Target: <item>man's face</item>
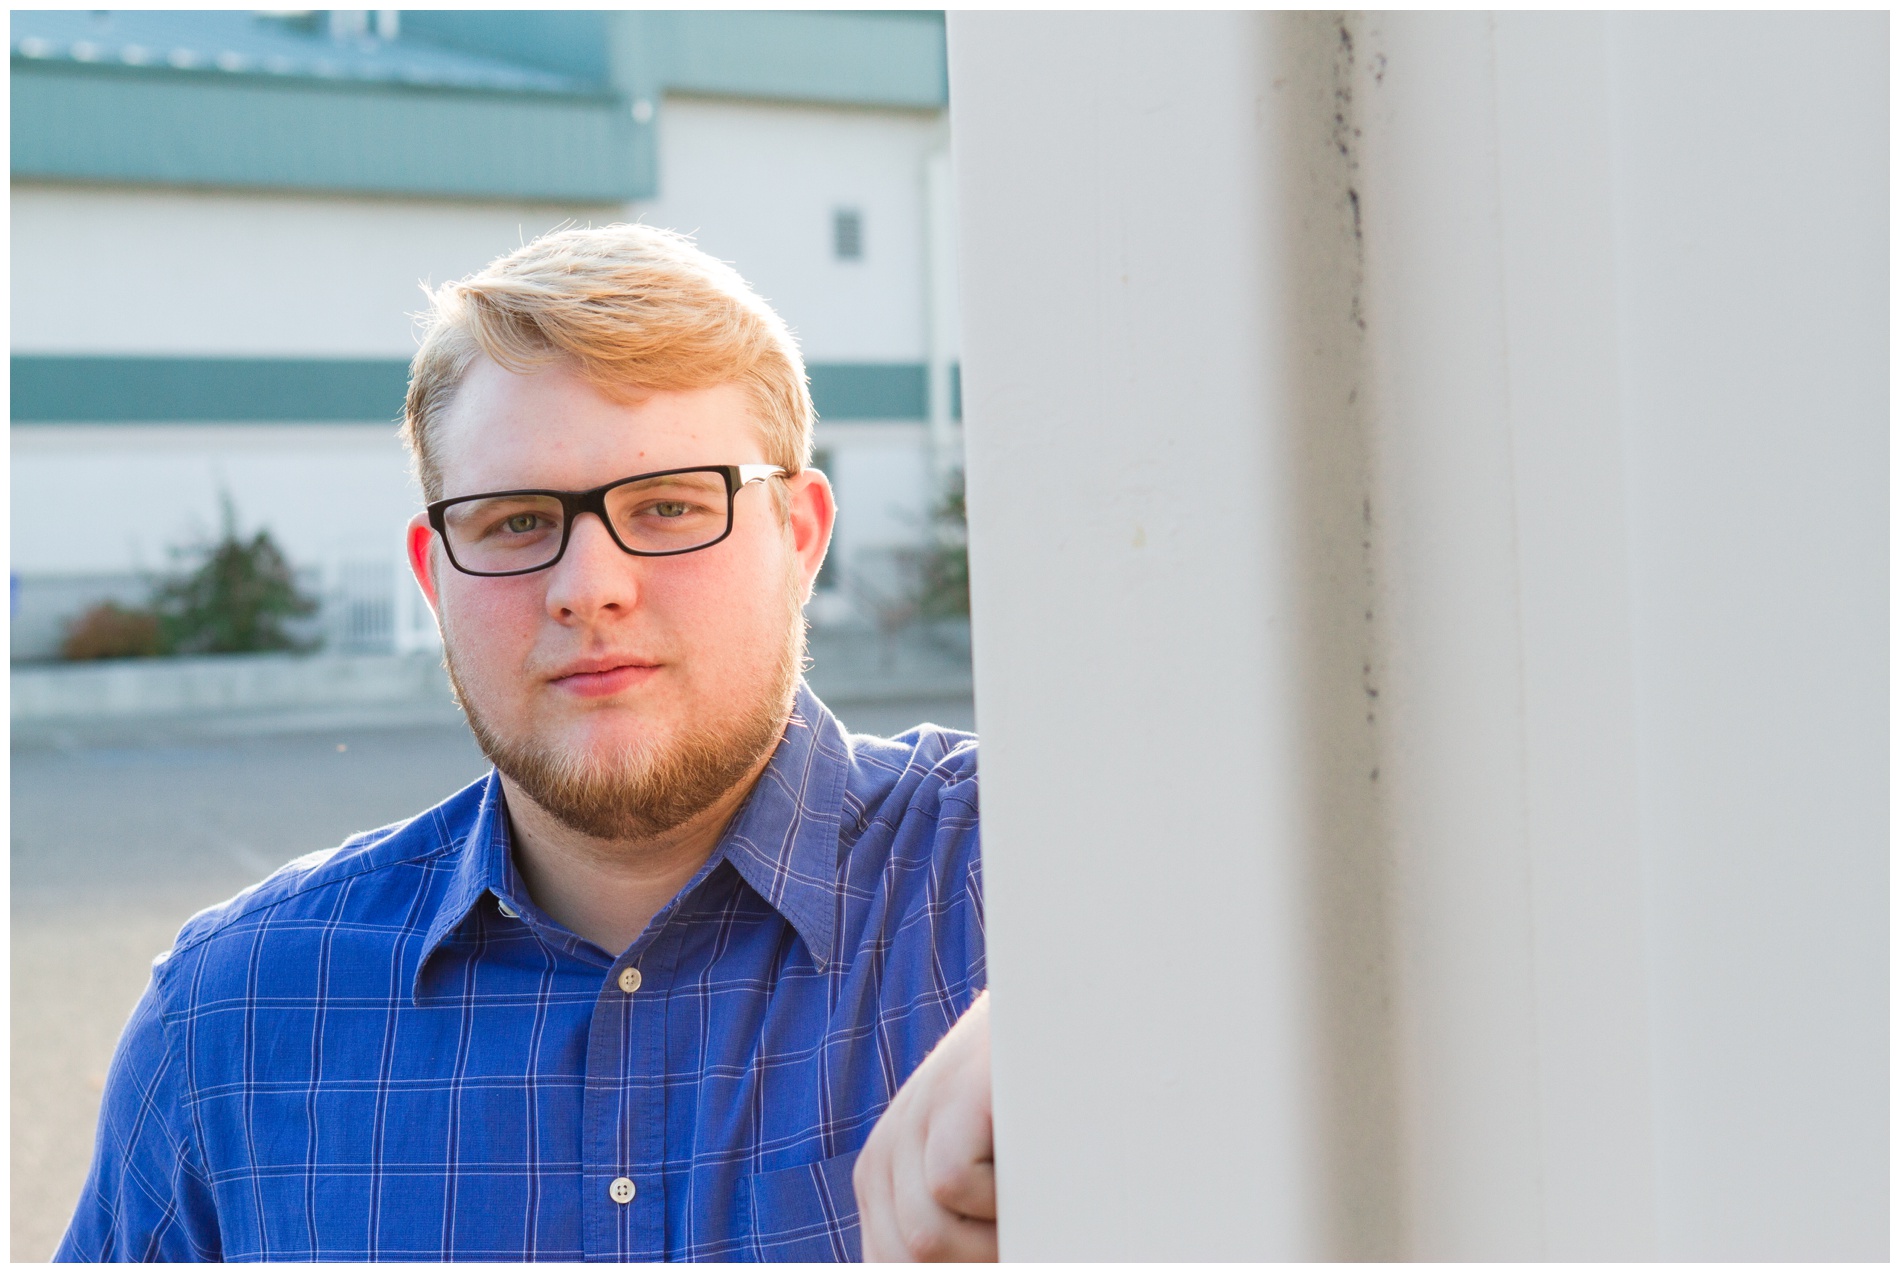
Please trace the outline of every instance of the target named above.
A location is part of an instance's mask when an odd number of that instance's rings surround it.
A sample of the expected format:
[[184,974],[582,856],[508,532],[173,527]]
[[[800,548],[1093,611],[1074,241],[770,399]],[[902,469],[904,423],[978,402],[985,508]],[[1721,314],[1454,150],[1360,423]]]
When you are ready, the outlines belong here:
[[[802,607],[829,538],[834,506],[822,475],[809,473],[747,486],[735,497],[732,534],[711,548],[674,557],[635,557],[617,547],[595,515],[580,516],[561,560],[546,570],[512,577],[476,578],[454,570],[420,514],[409,526],[410,560],[440,619],[453,676],[478,737],[501,769],[555,816],[577,829],[608,840],[670,829],[709,805],[748,772],[778,738],[802,650]],[[565,366],[520,376],[478,357],[440,421],[435,441],[445,497],[520,488],[585,489],[640,473],[698,465],[766,463],[747,395],[737,386],[653,392],[630,403],[610,400]],[[790,517],[780,516],[771,483],[786,482]]]

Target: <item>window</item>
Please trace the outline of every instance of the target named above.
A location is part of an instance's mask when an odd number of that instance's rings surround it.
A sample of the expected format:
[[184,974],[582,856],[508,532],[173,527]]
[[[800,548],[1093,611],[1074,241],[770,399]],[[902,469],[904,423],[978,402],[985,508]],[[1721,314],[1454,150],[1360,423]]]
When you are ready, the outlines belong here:
[[835,259],[859,261],[863,256],[863,228],[861,212],[857,209],[841,208],[833,212],[833,247]]

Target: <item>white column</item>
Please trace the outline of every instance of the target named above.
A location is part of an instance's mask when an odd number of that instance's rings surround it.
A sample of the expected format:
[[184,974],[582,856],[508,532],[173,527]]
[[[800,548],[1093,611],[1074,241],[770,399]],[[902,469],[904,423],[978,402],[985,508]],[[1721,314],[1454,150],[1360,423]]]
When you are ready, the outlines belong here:
[[1886,1252],[1887,35],[1884,15],[955,15],[951,19],[978,719],[982,734],[1003,1248],[1008,1258],[1882,1258]]
[[1356,20],[1373,466],[1386,807],[1408,1249],[1424,1258],[1881,1258],[1886,1234],[1886,31],[1881,16],[1409,15]]
[[1654,1251],[1642,877],[1637,856],[1633,681],[1619,391],[1607,58],[1601,17],[1416,14],[1359,20],[1354,104],[1364,221],[1378,622],[1379,735],[1393,906],[1394,979],[1408,1252],[1426,1259],[1631,1258]]
[[978,717],[983,739],[985,866],[995,998],[996,1124],[1005,1259],[1236,1259],[1325,1253],[1318,1159],[1322,1116],[1300,767],[1298,566],[1287,516],[1299,479],[1283,400],[1292,392],[1281,216],[1273,195],[1276,128],[1266,19],[1256,15],[952,14],[950,42],[963,287],[966,426]]
[[1692,1259],[1887,1259],[1889,1238],[1890,330],[1889,16],[1885,14],[1633,14],[1610,19],[1617,202],[1619,348],[1630,533],[1641,833],[1648,901],[1657,1194],[1662,1253]]

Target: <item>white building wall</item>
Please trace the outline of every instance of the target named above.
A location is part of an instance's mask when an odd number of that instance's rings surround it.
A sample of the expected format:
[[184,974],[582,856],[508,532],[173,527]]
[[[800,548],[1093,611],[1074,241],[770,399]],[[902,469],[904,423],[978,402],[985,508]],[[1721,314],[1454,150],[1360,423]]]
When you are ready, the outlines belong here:
[[[659,114],[659,198],[631,205],[641,221],[691,234],[704,250],[734,265],[794,328],[808,362],[923,362],[927,353],[925,165],[929,155],[948,146],[941,113],[815,107],[672,97],[667,98]],[[839,207],[860,210],[864,232],[862,260],[834,258],[832,216]]]
[[[640,221],[693,235],[701,248],[733,265],[787,319],[808,363],[923,363],[932,356],[927,176],[930,159],[948,149],[947,122],[940,112],[849,109],[670,96],[659,110],[659,198],[630,206]],[[837,489],[840,509],[827,579],[837,592],[812,610],[816,622],[874,620],[881,605],[901,601],[902,567],[897,556],[928,539],[928,515],[939,494],[929,432],[923,421],[821,420],[817,440]],[[833,216],[841,208],[859,212],[863,234],[861,259],[840,259],[834,254]],[[955,358],[953,337],[940,342],[939,358]]]
[[[220,528],[220,491],[231,493],[243,531],[267,527],[294,563],[314,565],[337,560],[401,560],[404,524],[422,502],[392,425],[272,424],[252,425],[72,425],[15,427],[11,432],[13,570],[24,575],[81,575],[163,570],[173,566],[168,549],[216,538]],[[83,491],[93,515],[76,517],[73,499]]]
[[90,188],[14,183],[11,201],[11,348],[17,354],[344,357],[410,357],[417,343],[410,316],[427,306],[419,282],[441,283],[467,274],[538,234],[568,222],[606,224],[626,215],[618,205],[509,204],[123,188]]
[[[923,362],[927,355],[925,173],[927,158],[948,146],[942,114],[668,98],[660,115],[661,197],[629,206],[509,204],[16,184],[12,196],[12,347],[15,353],[167,354],[204,356],[407,357],[415,347],[410,316],[424,304],[417,282],[456,279],[540,233],[565,223],[602,224],[631,217],[695,235],[702,248],[733,264],[792,323],[811,362]],[[864,219],[864,257],[840,261],[833,256],[832,215],[839,208],[856,208]]]

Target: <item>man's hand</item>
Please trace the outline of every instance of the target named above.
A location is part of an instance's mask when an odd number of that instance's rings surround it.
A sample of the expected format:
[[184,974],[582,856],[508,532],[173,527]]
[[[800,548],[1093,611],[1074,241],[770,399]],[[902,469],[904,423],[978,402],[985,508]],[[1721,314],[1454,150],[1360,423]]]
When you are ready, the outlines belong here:
[[864,1261],[995,1261],[998,1257],[991,1106],[988,994],[985,990],[909,1078],[878,1123],[856,1161],[853,1180],[860,1216]]

